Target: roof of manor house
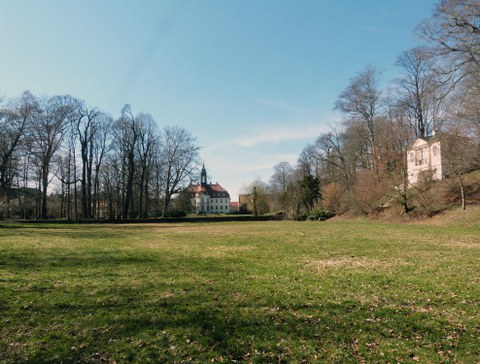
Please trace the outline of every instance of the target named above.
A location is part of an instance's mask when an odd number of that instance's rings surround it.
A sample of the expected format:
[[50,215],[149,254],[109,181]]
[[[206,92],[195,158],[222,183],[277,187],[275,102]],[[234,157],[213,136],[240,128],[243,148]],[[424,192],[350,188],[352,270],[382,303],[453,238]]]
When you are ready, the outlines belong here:
[[189,191],[196,194],[197,193],[202,193],[211,197],[230,197],[228,192],[221,186],[218,184],[213,184],[209,183],[211,184],[203,184],[193,185],[189,187]]

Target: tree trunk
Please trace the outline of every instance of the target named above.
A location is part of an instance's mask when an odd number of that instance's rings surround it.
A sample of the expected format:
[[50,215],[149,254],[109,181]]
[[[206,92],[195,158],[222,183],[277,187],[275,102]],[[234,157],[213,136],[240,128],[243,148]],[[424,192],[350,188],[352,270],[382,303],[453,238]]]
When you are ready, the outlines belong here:
[[43,219],[47,219],[48,217],[47,201],[48,195],[48,174],[49,170],[48,166],[44,165],[42,169],[42,192],[41,213],[41,218]]
[[[74,210],[75,220],[78,220],[78,194],[76,186],[77,186],[77,171],[75,167],[73,169],[73,180],[74,198]],[[74,158],[74,167],[76,163],[75,157]]]
[[92,191],[93,187],[92,183],[93,163],[93,148],[92,141],[90,141],[89,154],[88,158],[87,171],[87,210],[88,218],[92,218],[93,217],[92,210],[92,196],[93,192]]
[[100,202],[98,194],[99,194],[99,170],[98,165],[96,165],[95,172],[93,180],[94,180],[93,191],[93,195],[92,204],[93,208],[92,213],[92,217],[97,218],[99,217],[100,209]]
[[167,213],[169,204],[170,204],[170,197],[168,192],[166,192],[164,197],[164,201],[163,208],[162,217],[165,217]]
[[129,168],[127,182],[125,197],[123,213],[123,218],[129,218],[130,204],[132,200],[133,192],[133,185],[134,173],[133,162],[132,160],[132,164]]
[[139,206],[138,217],[141,218],[145,217],[144,210],[144,203],[143,205],[144,197],[144,187],[145,171],[145,167],[143,164],[140,177],[139,186]]

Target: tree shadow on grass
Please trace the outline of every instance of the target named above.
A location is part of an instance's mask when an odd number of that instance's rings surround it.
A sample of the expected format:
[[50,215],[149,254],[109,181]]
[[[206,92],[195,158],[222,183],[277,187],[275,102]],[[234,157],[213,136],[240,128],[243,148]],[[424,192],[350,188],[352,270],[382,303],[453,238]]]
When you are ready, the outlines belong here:
[[[367,358],[369,349],[373,358],[380,359],[380,353],[373,353],[374,347],[364,345],[380,345],[382,341],[397,342],[398,350],[391,360],[401,357],[407,360],[411,354],[416,354],[423,345],[439,343],[448,331],[432,324],[429,318],[418,316],[408,318],[411,313],[407,310],[382,309],[378,317],[372,319],[372,311],[370,307],[358,305],[355,309],[339,304],[329,304],[309,309],[296,305],[287,305],[282,308],[259,306],[253,301],[246,301],[236,305],[226,303],[218,305],[205,301],[209,298],[202,295],[191,295],[181,298],[169,297],[161,303],[146,305],[138,304],[141,309],[132,311],[134,304],[125,301],[111,308],[116,312],[130,312],[114,322],[107,319],[99,326],[105,331],[95,338],[95,344],[90,349],[90,356],[94,352],[100,352],[115,361],[127,356],[137,362],[204,362],[222,358],[228,362],[240,361],[267,362],[312,362],[316,360],[335,360],[355,362]],[[119,344],[110,350],[108,343],[113,337]],[[425,342],[419,341],[419,337],[428,338]],[[138,348],[134,342],[142,343]],[[451,326],[446,321],[442,325]],[[435,354],[435,346],[430,353]]]
[[135,265],[155,262],[155,259],[143,256],[131,255],[126,255],[121,257],[117,254],[113,253],[103,253],[93,254],[87,257],[83,256],[67,256],[63,255],[53,256],[37,256],[32,252],[29,254],[23,253],[19,254],[11,253],[4,253],[0,255],[0,267],[9,268],[13,270],[33,270],[41,268],[52,267],[62,268],[67,270],[70,269],[80,268],[88,270],[89,268],[114,267],[126,265]]
[[[449,322],[433,323],[428,315],[414,314],[409,309],[375,308],[355,302],[331,303],[304,306],[300,303],[284,303],[273,300],[270,305],[260,304],[255,298],[246,296],[241,301],[228,301],[228,292],[220,292],[223,296],[216,299],[211,296],[216,293],[201,289],[171,295],[157,299],[146,298],[146,290],[129,287],[123,290],[118,286],[119,292],[109,292],[108,297],[87,298],[82,302],[51,305],[45,309],[53,326],[58,327],[68,336],[53,341],[49,332],[43,329],[33,335],[42,345],[31,349],[29,359],[34,362],[183,362],[204,362],[214,360],[230,362],[301,362],[330,361],[347,362],[406,359],[429,346],[430,359],[440,360],[436,352],[442,348],[446,334],[454,328]],[[397,349],[390,357],[388,353],[380,354],[380,346],[389,342]]]
[[[171,254],[167,257],[136,254],[121,256],[113,252],[72,257],[3,255],[0,263],[21,274],[35,269],[50,273],[52,267],[58,268],[60,275],[76,270],[82,273],[78,291],[67,285],[40,292],[38,296],[29,296],[30,292],[21,292],[29,302],[19,311],[5,303],[1,308],[14,313],[0,331],[0,349],[3,349],[5,363],[24,362],[50,363],[55,362],[191,362],[202,363],[213,360],[231,362],[309,362],[322,361],[345,362],[409,360],[419,351],[428,352],[432,361],[446,360],[436,355],[449,343],[444,339],[456,329],[453,323],[430,316],[426,313],[415,313],[410,307],[374,306],[350,300],[336,302],[335,298],[306,302],[302,295],[291,297],[287,288],[276,286],[276,292],[262,293],[247,284],[240,284],[242,272],[236,271],[238,278],[229,284],[228,278],[232,273],[232,261],[225,259],[202,260]],[[109,283],[96,285],[97,293],[89,295],[94,283],[106,278],[113,270],[118,272]],[[11,345],[1,345],[2,340],[10,340]],[[389,347],[396,350],[389,353],[384,350]],[[18,332],[28,334],[20,338]]]

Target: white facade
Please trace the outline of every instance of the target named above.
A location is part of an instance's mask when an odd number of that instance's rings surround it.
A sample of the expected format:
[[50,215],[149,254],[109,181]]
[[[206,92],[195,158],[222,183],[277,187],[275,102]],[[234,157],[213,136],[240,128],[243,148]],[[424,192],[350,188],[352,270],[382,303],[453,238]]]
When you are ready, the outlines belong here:
[[433,180],[442,180],[444,173],[442,163],[440,139],[436,137],[432,137],[430,138],[418,138],[415,142],[407,151],[407,167],[409,184],[414,184],[418,182],[420,173],[422,172],[431,171]]
[[[208,193],[213,194],[213,197],[208,194],[207,195],[207,191],[204,191],[195,193],[195,207],[196,213],[230,213],[230,199],[226,193],[213,191]],[[217,197],[217,195],[221,196],[223,197]]]
[[192,194],[192,200],[196,213],[230,213],[230,197],[228,192],[223,187],[218,184],[207,183],[207,173],[204,165],[201,171],[201,182],[197,185],[193,185],[189,187],[189,190]]

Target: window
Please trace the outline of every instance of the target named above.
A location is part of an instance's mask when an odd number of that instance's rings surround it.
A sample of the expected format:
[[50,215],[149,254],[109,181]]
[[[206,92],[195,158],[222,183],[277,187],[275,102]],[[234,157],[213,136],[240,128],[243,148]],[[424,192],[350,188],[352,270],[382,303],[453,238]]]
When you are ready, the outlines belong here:
[[410,162],[414,162],[415,160],[415,154],[416,153],[412,152],[410,154]]
[[414,164],[418,165],[421,165],[423,163],[423,159],[424,153],[423,149],[416,151],[416,163]]

